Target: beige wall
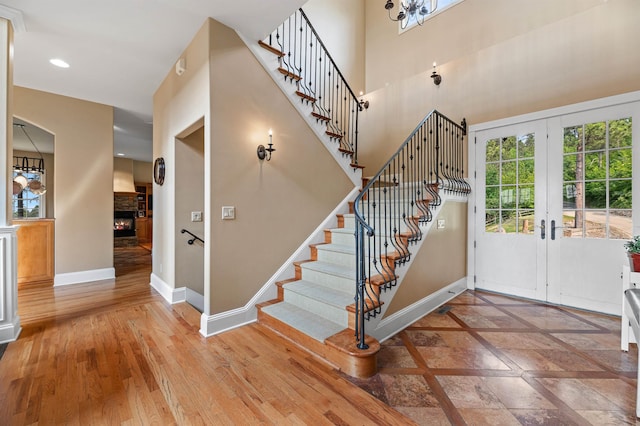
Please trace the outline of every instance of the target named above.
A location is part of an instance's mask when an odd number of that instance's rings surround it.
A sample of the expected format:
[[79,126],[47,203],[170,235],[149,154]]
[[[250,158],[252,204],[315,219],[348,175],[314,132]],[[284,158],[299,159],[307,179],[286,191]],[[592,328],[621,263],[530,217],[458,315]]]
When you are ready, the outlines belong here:
[[132,159],[114,157],[113,172],[113,192],[135,192],[134,179],[134,168]]
[[55,274],[60,274],[109,268],[113,266],[113,107],[20,87],[14,87],[14,115],[46,130],[55,136],[55,200]]
[[149,183],[153,182],[153,163],[141,161],[133,160],[133,177],[135,183]]
[[[426,236],[423,245],[406,274],[389,307],[385,313],[385,317],[394,313],[424,298],[446,286],[466,277],[466,273],[467,203],[463,202],[448,202],[443,205],[441,212],[435,219],[430,231]],[[439,219],[445,219],[445,229],[437,229],[436,224]]]
[[339,69],[357,97],[360,91],[365,91],[365,0],[311,0],[304,5],[303,9]]
[[[55,218],[54,206],[55,192],[55,169],[54,154],[42,153],[42,156],[44,160],[45,174],[45,183],[46,191],[45,196],[46,218]],[[32,157],[36,157],[37,159],[38,153],[27,151],[13,150],[13,156]]]
[[204,296],[204,245],[197,241],[190,245],[186,242],[191,238],[188,234],[180,234],[181,229],[186,229],[200,237],[204,238],[204,222],[191,222],[191,212],[197,211],[204,212],[204,193],[205,189],[204,174],[204,126],[183,138],[176,139],[175,151],[176,175],[176,200],[175,209],[176,225],[175,232],[177,243],[175,247],[176,281],[176,287],[186,287]]
[[[360,159],[368,166],[380,166],[430,110],[435,108],[456,121],[465,116],[469,124],[473,124],[640,89],[640,49],[636,49],[640,34],[637,18],[640,14],[640,2],[633,0],[604,1],[600,0],[563,1],[545,0],[534,2],[519,0],[466,0],[418,27],[398,36],[396,24],[390,22],[381,3],[366,2],[366,55],[367,91],[372,106],[363,114]],[[432,61],[437,61],[443,84],[437,87],[429,77]]]

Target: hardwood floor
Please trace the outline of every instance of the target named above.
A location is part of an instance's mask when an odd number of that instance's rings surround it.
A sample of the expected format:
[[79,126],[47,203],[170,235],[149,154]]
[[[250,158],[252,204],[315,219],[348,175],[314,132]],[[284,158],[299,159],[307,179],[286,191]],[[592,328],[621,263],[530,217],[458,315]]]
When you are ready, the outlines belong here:
[[59,288],[35,287],[19,290],[19,309],[23,330],[18,340],[10,344],[0,362],[0,425],[57,424],[99,425],[104,424],[229,424],[412,424],[409,419],[346,380],[333,370],[262,326],[255,324],[206,339],[199,335],[200,314],[188,304],[169,305],[149,287],[149,260],[140,251],[122,253],[126,261],[116,267],[117,280]]

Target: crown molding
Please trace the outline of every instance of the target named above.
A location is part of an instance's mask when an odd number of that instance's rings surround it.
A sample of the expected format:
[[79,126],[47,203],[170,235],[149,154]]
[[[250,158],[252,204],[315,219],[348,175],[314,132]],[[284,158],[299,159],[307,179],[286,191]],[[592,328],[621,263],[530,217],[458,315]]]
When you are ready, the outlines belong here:
[[23,17],[22,12],[19,10],[8,7],[0,4],[0,18],[4,18],[9,20],[13,26],[14,32],[18,33],[21,32],[26,32],[26,28]]

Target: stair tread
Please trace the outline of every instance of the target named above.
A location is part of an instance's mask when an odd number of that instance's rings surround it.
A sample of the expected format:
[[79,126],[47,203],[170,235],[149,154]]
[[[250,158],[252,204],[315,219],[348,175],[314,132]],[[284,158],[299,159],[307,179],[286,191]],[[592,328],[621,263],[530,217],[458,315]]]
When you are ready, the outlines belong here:
[[355,228],[346,228],[342,227],[344,228],[332,228],[328,230],[333,233],[345,234],[349,234],[353,236],[355,233]]
[[344,325],[339,324],[304,310],[292,304],[285,302],[280,302],[262,308],[262,312],[265,313],[321,342],[331,336],[345,329]]
[[[294,292],[307,297],[335,307],[346,307],[354,302],[354,293],[348,293],[331,288],[312,282],[304,280],[299,280],[285,284],[284,286],[285,290]],[[353,290],[355,293],[355,286]]]

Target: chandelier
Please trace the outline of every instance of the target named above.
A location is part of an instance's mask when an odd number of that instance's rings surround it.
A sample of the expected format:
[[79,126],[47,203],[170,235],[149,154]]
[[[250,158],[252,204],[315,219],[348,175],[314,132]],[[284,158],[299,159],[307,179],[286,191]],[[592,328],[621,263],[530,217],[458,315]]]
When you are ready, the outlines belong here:
[[412,0],[407,1],[401,0],[400,2],[398,15],[394,18],[391,14],[391,10],[396,6],[392,0],[387,0],[385,7],[389,14],[389,18],[393,21],[399,21],[402,29],[404,30],[410,22],[415,21],[419,26],[423,25],[426,16],[433,13],[437,8],[437,0],[420,0],[422,1]]

